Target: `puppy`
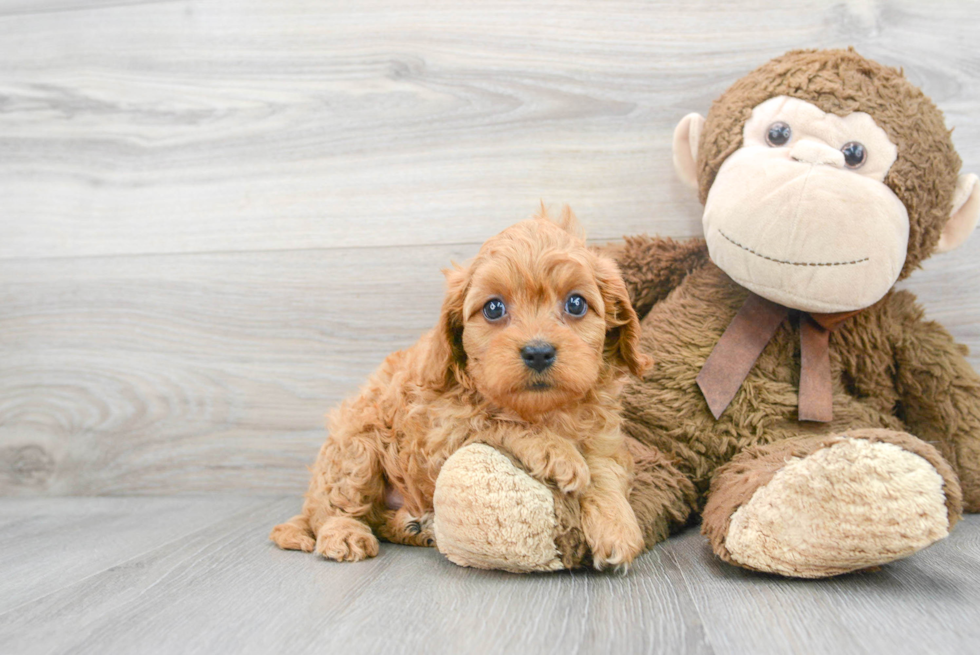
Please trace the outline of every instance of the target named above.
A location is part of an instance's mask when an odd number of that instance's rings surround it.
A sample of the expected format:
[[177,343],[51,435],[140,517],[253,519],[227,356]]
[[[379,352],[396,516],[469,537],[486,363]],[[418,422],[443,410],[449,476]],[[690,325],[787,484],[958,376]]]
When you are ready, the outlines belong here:
[[[522,463],[529,474],[580,499],[582,527],[596,567],[627,566],[644,548],[643,536],[627,499],[633,467],[621,434],[618,395],[628,371],[640,376],[650,363],[638,350],[639,324],[615,262],[588,249],[567,206],[556,223],[544,211],[488,240],[468,266],[447,271],[448,288],[438,325],[411,348],[390,355],[355,397],[345,402],[328,417],[330,436],[319,452],[301,514],[275,527],[269,537],[281,548],[314,552],[337,561],[357,561],[378,554],[379,537],[394,543],[434,546],[431,525],[435,483],[444,461],[460,447],[478,441],[508,452]],[[394,495],[403,505],[397,510],[388,508]]]

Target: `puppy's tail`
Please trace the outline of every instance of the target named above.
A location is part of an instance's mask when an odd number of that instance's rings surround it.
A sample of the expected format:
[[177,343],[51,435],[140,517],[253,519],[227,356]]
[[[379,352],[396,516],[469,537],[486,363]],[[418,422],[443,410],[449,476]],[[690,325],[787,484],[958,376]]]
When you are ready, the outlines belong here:
[[299,550],[312,553],[315,543],[313,532],[305,515],[297,515],[286,522],[275,526],[270,534],[270,539],[280,548],[286,550]]

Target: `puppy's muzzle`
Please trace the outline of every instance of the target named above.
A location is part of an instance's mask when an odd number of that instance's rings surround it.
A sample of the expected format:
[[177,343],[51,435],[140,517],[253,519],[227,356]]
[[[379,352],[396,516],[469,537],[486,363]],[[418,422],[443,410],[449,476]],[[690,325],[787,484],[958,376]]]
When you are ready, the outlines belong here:
[[556,350],[553,345],[545,342],[535,341],[527,344],[521,350],[521,355],[526,366],[539,373],[541,373],[553,365],[556,357]]

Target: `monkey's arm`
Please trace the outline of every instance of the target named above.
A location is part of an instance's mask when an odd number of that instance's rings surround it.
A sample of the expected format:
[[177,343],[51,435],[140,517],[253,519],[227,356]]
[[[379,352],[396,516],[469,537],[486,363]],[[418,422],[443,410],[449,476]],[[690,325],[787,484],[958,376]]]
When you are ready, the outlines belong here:
[[611,244],[600,248],[600,252],[615,259],[620,268],[634,307],[639,317],[643,318],[652,306],[667,296],[690,273],[708,262],[707,248],[703,239],[678,240],[641,235],[626,238],[623,244]]
[[900,396],[902,418],[912,434],[936,446],[959,475],[964,497],[964,511],[980,513],[980,378],[966,360],[967,348],[955,342],[950,334],[938,323],[924,320],[922,308],[915,303],[910,294],[896,294],[900,311],[898,329],[895,336],[896,385]]

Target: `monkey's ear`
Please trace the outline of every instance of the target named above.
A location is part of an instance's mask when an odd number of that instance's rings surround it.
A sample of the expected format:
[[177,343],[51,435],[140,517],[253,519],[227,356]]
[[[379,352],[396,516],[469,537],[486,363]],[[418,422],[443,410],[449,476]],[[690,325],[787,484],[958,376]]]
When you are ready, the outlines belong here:
[[673,137],[673,162],[676,173],[683,183],[693,190],[698,190],[698,185],[696,165],[699,140],[705,120],[700,114],[692,113],[684,117],[679,123],[675,129]]
[[948,252],[960,246],[974,230],[980,217],[980,179],[974,174],[964,174],[959,176],[953,198],[951,216],[944,227],[935,252],[941,253]]

